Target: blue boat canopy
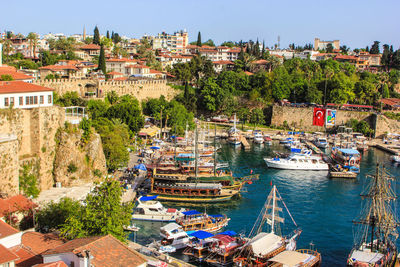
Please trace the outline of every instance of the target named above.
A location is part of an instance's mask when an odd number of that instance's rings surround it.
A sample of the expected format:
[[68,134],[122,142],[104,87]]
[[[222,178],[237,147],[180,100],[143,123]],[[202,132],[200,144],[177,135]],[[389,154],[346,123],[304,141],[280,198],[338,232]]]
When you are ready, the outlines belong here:
[[352,155],[356,155],[360,154],[358,150],[350,149],[339,149],[339,151],[340,151],[344,154]]
[[157,150],[161,148],[157,146],[151,146],[150,149]]
[[159,195],[154,195],[156,196],[142,196],[138,199],[141,201],[148,201],[156,199],[158,196]]
[[223,215],[217,214],[215,215],[208,215],[215,218],[221,218],[225,216]]
[[225,231],[217,234],[222,235],[235,236],[238,234],[236,232],[229,230],[227,231]]
[[185,216],[198,215],[203,213],[196,211],[198,210],[190,210],[188,211],[182,212]]
[[134,168],[135,169],[146,171],[147,171],[147,169],[145,165],[141,163],[142,164],[135,165]]
[[205,231],[199,230],[200,231],[196,231],[190,234],[190,236],[191,236],[195,237],[199,239],[203,239],[208,238],[214,236],[214,235],[210,233]]

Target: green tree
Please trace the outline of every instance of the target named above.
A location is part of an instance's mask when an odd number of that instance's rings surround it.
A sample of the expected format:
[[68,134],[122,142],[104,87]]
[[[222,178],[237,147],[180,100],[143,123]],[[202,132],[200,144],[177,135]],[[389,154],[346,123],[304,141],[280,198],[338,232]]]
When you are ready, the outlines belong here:
[[92,99],[88,101],[87,107],[89,115],[92,120],[95,120],[99,118],[104,117],[106,113],[109,106],[106,102],[101,100],[96,100]]
[[27,38],[29,41],[30,50],[32,51],[32,58],[36,58],[36,49],[38,42],[38,37],[36,33],[30,32],[27,37]]
[[328,53],[332,53],[334,48],[333,49],[333,45],[331,43],[327,43],[329,44],[326,46],[326,52]]
[[108,30],[107,29],[106,38],[109,39],[110,39],[110,35]]
[[214,44],[213,40],[209,39],[205,42],[201,44],[203,45],[215,47],[215,42]]
[[93,40],[93,44],[101,45],[100,44],[100,36],[99,31],[97,26],[95,26],[94,31]]
[[14,80],[12,76],[8,74],[5,74],[0,76],[0,81],[12,81]]
[[105,56],[104,49],[103,45],[101,45],[99,58],[98,63],[98,70],[101,70],[102,71],[105,76],[107,72],[106,71],[106,67]]
[[265,122],[264,117],[263,110],[259,108],[258,108],[251,110],[250,121],[252,123],[254,123],[254,127],[256,127],[257,124],[263,124]]
[[107,94],[105,99],[107,103],[108,102],[111,106],[112,105],[118,102],[119,98],[118,94],[113,90],[114,91],[112,91],[108,93]]
[[206,111],[213,112],[219,111],[222,107],[225,100],[228,95],[229,94],[225,91],[219,86],[214,78],[207,78],[203,83],[202,87],[200,91],[201,98],[201,102],[200,103],[202,108],[206,110]]
[[36,231],[44,233],[52,232],[60,229],[62,225],[66,222],[67,218],[73,216],[77,216],[82,208],[81,204],[77,201],[69,198],[62,198],[56,203],[52,201],[48,204],[44,205],[39,209],[35,215],[36,227]]
[[121,204],[122,190],[118,182],[114,180],[106,180],[101,185],[97,185],[91,193],[86,197],[84,206],[79,214],[73,214],[66,219],[66,221],[61,230],[61,234],[68,239],[73,239],[81,237],[94,236],[98,236],[110,234],[124,243],[128,235],[124,232],[123,227],[130,224],[131,216],[131,212],[133,207],[133,203],[125,204]]
[[197,46],[200,47],[202,46],[201,38],[201,34],[199,30],[197,40]]
[[92,132],[92,125],[91,121],[85,118],[83,118],[80,123],[79,126],[79,128],[83,130],[83,131],[82,135],[81,140],[83,143],[88,143],[89,140]]
[[38,184],[38,169],[37,171],[38,166],[35,166],[34,162],[29,162],[27,163],[23,163],[21,171],[20,169],[19,182],[19,186],[26,196],[31,196],[35,198],[39,195],[40,191]]
[[373,45],[371,47],[370,52],[369,50],[370,54],[380,54],[380,50],[379,46],[380,42],[378,41],[374,41]]
[[389,98],[390,96],[390,92],[387,84],[386,83],[383,85],[382,94],[382,98]]

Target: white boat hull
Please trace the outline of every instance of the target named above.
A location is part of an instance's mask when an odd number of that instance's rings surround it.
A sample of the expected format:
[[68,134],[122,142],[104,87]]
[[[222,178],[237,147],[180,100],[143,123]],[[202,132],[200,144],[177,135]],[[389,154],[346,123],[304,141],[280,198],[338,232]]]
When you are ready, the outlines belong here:
[[302,162],[292,163],[282,159],[278,160],[272,159],[274,158],[268,159],[267,158],[263,160],[265,160],[266,164],[269,168],[281,169],[292,170],[316,170],[325,171],[329,170],[329,168],[328,164],[324,163],[300,163]]
[[178,218],[183,216],[175,215],[148,215],[138,214],[134,214],[133,216],[132,214],[132,219],[137,220],[150,221],[169,222],[173,222]]

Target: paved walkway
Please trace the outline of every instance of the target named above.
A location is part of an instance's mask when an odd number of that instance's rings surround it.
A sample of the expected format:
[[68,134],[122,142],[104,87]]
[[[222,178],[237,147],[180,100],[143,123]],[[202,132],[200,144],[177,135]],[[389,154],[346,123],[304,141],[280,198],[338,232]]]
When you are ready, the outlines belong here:
[[91,191],[93,187],[93,183],[88,183],[80,186],[56,188],[52,188],[41,192],[39,196],[35,201],[38,203],[43,204],[49,203],[51,201],[58,202],[61,198],[66,197],[68,197],[75,200],[84,200],[89,192]]

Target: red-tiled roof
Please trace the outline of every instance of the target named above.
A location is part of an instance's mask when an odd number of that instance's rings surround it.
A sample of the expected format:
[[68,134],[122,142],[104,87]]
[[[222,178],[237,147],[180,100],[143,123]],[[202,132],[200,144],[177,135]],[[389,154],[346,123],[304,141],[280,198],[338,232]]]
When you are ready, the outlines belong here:
[[51,65],[47,66],[41,67],[38,69],[43,70],[50,70],[54,71],[65,70],[78,70],[78,68],[72,65]]
[[80,49],[85,50],[100,50],[101,47],[99,45],[93,44],[89,44],[85,45],[81,47],[80,48]]
[[0,221],[0,239],[1,239],[8,236],[18,233],[19,231],[8,224],[1,220]]
[[393,106],[397,106],[395,105],[399,106],[400,104],[400,99],[398,98],[384,98],[386,99],[381,99],[381,102],[386,105]]
[[28,248],[31,251],[36,254],[40,254],[47,250],[55,248],[65,243],[55,234],[50,233],[48,234],[44,234],[37,232],[26,232],[22,235],[21,242],[24,247]]
[[137,60],[124,58],[109,58],[111,59],[107,59],[106,62],[137,62]]
[[235,64],[231,61],[227,60],[222,60],[218,61],[214,61],[213,64],[226,65],[231,65]]
[[6,263],[11,262],[19,258],[19,257],[8,249],[4,247],[4,246],[0,244],[0,264],[2,264]]
[[2,75],[10,75],[13,79],[14,80],[31,80],[34,78],[32,77],[19,72],[5,69],[0,68],[0,79]]
[[152,69],[150,69],[150,73],[153,74],[162,74],[162,72]]
[[119,72],[113,71],[106,74],[113,76],[116,75],[122,75],[124,74]]
[[27,248],[24,247],[20,245],[8,249],[18,256],[18,258],[15,263],[16,263],[16,267],[30,267],[33,265],[38,264],[43,262],[41,257],[38,255],[36,255],[31,251]]
[[357,57],[348,55],[338,55],[334,58],[337,59],[344,59],[353,60],[357,60]]
[[83,238],[72,240],[54,249],[45,252],[41,255],[48,255],[64,253],[72,253],[76,254],[81,253],[87,249],[93,257],[91,263],[95,266],[111,267],[118,266],[138,266],[148,261],[142,256],[142,255],[128,247],[110,235],[106,235],[108,236]]
[[150,67],[143,65],[138,64],[134,65],[130,65],[125,67],[128,68],[138,68],[143,69],[144,68],[148,68]]
[[259,65],[264,65],[268,64],[268,61],[263,59],[259,59],[261,60],[257,60],[253,62],[254,64]]
[[[49,88],[33,84],[20,81],[7,81],[9,82],[4,81],[0,81],[0,94],[13,93],[37,92],[54,91],[54,89]],[[0,216],[1,214],[2,207],[0,203]]]
[[114,78],[111,80],[116,81],[124,81],[128,80],[128,77],[116,77],[118,78]]
[[245,71],[244,73],[249,76],[254,74],[251,72]]
[[[21,210],[25,211],[38,206],[29,199],[22,195],[17,195],[7,199],[0,199],[0,217],[8,213],[12,213]],[[28,83],[17,81],[13,81],[11,82],[0,82],[0,93],[15,93],[28,92],[49,91],[53,91],[53,89],[48,88]]]
[[32,267],[68,267],[68,265],[67,265],[62,261],[57,261],[55,262],[47,263],[37,264]]
[[1,67],[0,65],[0,71],[16,71],[16,68],[12,66],[4,65],[4,63]]

